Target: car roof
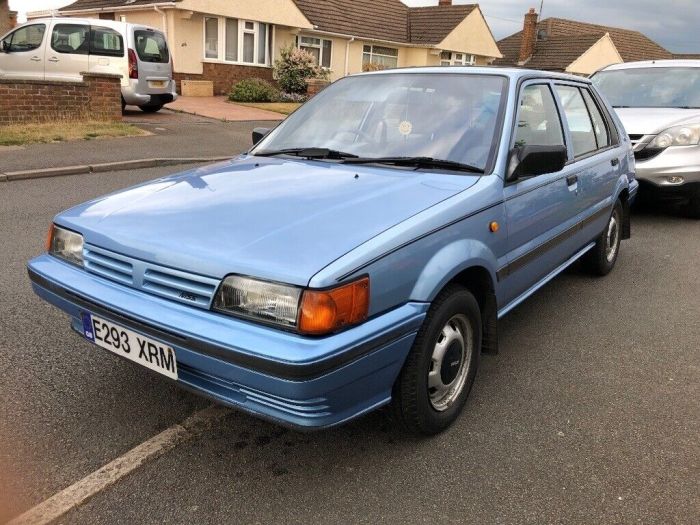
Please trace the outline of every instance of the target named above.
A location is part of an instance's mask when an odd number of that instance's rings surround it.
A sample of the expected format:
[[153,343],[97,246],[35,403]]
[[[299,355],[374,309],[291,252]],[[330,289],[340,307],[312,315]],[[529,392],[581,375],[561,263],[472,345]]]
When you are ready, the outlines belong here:
[[49,24],[54,21],[59,21],[69,23],[82,24],[86,24],[122,30],[130,27],[133,28],[142,28],[155,31],[162,32],[160,29],[142,24],[137,24],[117,21],[92,18],[62,17],[42,17],[44,18],[31,19],[19,26],[41,23]]
[[655,60],[631,62],[616,64],[611,65],[601,69],[600,71],[621,70],[627,69],[650,68],[685,67],[700,67],[700,60],[692,59],[671,59],[667,60]]
[[573,81],[585,83],[590,83],[590,80],[584,77],[563,73],[523,68],[492,66],[433,66],[431,67],[411,67],[390,69],[373,72],[360,73],[359,75],[382,75],[398,73],[406,73],[451,74],[494,75],[506,76],[512,79],[531,78],[529,77]]

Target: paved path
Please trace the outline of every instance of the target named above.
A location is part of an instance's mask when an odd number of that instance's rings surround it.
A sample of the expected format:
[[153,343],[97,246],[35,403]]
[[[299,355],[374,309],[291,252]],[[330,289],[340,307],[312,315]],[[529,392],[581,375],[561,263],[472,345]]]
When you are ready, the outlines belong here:
[[251,130],[257,126],[270,127],[270,122],[226,122],[165,110],[155,114],[146,114],[138,110],[126,112],[125,122],[133,123],[150,132],[150,136],[143,136],[111,139],[84,140],[31,145],[20,148],[0,149],[0,172],[5,172],[121,161],[148,158],[169,158],[233,156],[251,147]]
[[226,97],[180,97],[175,102],[168,105],[168,107],[176,111],[180,111],[191,114],[227,121],[239,122],[246,121],[281,121],[286,117],[278,113],[245,106],[238,105],[227,102]]
[[[616,270],[606,278],[594,279],[571,268],[506,317],[500,325],[501,354],[485,356],[464,414],[450,431],[430,440],[410,439],[392,430],[379,412],[346,426],[318,434],[298,434],[234,411],[197,437],[172,449],[99,494],[59,522],[72,524],[155,523],[518,523],[621,523],[700,524],[697,477],[700,464],[698,405],[700,378],[699,270],[700,223],[662,212],[633,216],[633,239],[624,243]],[[90,345],[71,333],[66,316],[39,300],[31,293],[24,265],[27,259],[41,252],[48,223],[57,211],[115,189],[178,171],[174,168],[21,181],[0,185],[0,465],[0,523],[51,497],[206,407],[210,403],[175,387],[170,381]]]

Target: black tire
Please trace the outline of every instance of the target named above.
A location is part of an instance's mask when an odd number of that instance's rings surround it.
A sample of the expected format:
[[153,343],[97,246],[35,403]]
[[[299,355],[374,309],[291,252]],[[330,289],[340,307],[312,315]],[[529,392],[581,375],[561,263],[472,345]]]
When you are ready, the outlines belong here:
[[159,111],[163,108],[162,104],[158,105],[153,105],[139,106],[139,107],[143,112],[148,113],[155,113]]
[[[583,261],[588,271],[594,275],[600,276],[604,276],[610,273],[614,267],[618,258],[622,236],[624,217],[624,211],[621,201],[616,202],[606,227],[598,238],[594,247],[585,256]],[[613,233],[612,228],[615,229]]]
[[[411,434],[425,436],[434,435],[447,429],[459,416],[467,399],[476,375],[481,351],[482,337],[482,325],[480,308],[475,298],[470,291],[460,285],[450,285],[435,299],[417,336],[401,372],[394,385],[391,407],[395,421]],[[460,355],[459,369],[453,379],[454,386],[449,403],[444,407],[436,408],[434,399],[435,389],[429,388],[428,375],[434,367],[433,356],[439,338],[444,338],[444,330],[453,319],[467,322],[470,330],[464,340],[469,339],[471,351],[467,357],[465,348]],[[452,350],[446,350],[440,372],[445,369],[449,375],[451,366],[446,360]],[[467,371],[462,370],[462,366],[468,366]]]
[[125,113],[126,103],[122,96],[121,101],[121,109],[123,115]]
[[695,219],[700,219],[700,185],[697,185],[690,196],[686,210],[689,217]]

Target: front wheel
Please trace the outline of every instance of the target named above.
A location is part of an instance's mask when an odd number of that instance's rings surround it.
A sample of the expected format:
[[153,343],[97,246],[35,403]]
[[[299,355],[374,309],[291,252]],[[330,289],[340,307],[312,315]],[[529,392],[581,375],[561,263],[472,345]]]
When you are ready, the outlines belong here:
[[595,245],[585,256],[584,263],[590,272],[599,276],[604,276],[611,272],[615,265],[619,254],[623,228],[624,212],[621,202],[617,200],[607,225],[604,231],[597,240]]
[[689,199],[687,211],[688,217],[696,219],[700,219],[700,183],[694,189]]
[[461,412],[474,382],[481,350],[482,328],[480,308],[474,296],[462,286],[451,285],[440,294],[431,306],[425,321],[418,334],[404,366],[394,386],[392,406],[395,419],[412,434],[423,435],[434,435],[448,428],[457,418]]
[[162,103],[161,105],[153,105],[139,106],[142,111],[146,113],[155,113],[159,111],[163,108],[163,107]]

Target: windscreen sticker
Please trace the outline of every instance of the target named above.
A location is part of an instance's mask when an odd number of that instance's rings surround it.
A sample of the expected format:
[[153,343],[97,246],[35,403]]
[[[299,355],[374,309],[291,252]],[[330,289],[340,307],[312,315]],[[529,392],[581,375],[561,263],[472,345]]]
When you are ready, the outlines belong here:
[[402,135],[407,136],[411,134],[412,132],[413,127],[411,122],[407,121],[402,121],[399,126],[399,131]]

